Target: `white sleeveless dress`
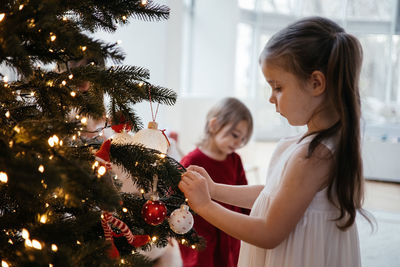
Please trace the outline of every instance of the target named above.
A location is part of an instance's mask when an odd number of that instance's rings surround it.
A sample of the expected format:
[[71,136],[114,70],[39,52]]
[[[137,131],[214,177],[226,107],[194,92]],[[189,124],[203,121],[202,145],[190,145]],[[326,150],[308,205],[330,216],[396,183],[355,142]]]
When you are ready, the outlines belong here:
[[[357,227],[355,223],[347,230],[343,232],[336,227],[336,221],[331,220],[338,217],[338,210],[327,200],[326,188],[316,194],[303,216],[294,229],[286,239],[274,249],[266,249],[242,242],[239,258],[238,267],[357,267],[361,266],[359,242]],[[266,185],[256,200],[251,210],[250,216],[259,217],[265,217],[269,206],[270,196],[279,185],[282,173],[291,154],[301,146],[308,145],[314,136],[308,136],[298,143],[302,135],[283,139],[278,144],[276,149],[271,159],[268,171]],[[333,140],[322,142],[327,148],[333,151],[334,147]],[[267,231],[264,235],[268,235]]]

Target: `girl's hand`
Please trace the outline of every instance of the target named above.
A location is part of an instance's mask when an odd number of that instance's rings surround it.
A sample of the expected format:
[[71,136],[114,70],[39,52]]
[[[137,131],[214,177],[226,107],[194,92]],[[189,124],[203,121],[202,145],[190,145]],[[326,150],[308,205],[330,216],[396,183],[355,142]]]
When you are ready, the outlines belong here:
[[199,173],[195,171],[191,170],[187,170],[182,176],[181,180],[178,186],[188,200],[188,203],[191,208],[198,213],[201,213],[200,210],[207,207],[207,205],[211,203],[211,200],[207,183],[206,178]]
[[186,169],[189,171],[193,171],[198,173],[205,178],[206,181],[208,186],[209,193],[212,199],[215,195],[215,190],[216,184],[212,179],[204,168],[195,165],[191,165]]

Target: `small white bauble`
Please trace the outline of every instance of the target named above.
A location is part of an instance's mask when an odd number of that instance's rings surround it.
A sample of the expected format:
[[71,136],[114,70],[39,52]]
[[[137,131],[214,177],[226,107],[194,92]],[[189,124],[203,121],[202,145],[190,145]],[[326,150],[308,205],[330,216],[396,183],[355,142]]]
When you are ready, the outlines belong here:
[[158,129],[158,124],[153,121],[148,123],[148,127],[147,129],[143,129],[139,131],[133,136],[133,140],[132,140],[134,144],[140,144],[148,148],[154,149],[159,151],[165,154],[167,153],[169,146],[169,142],[166,136]]
[[170,228],[176,233],[179,234],[184,234],[191,230],[193,226],[194,222],[193,216],[192,215],[189,211],[189,207],[188,206],[183,204],[180,208],[173,211],[170,216],[168,220]]
[[133,136],[126,131],[124,130],[119,133],[117,133],[111,137],[112,141],[112,144],[126,145],[133,144]]

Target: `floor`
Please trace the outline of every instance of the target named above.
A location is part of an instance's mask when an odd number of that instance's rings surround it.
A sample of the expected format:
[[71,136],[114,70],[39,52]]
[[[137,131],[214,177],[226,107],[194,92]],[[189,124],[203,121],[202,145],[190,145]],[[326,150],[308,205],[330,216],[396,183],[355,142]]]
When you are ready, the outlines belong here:
[[357,221],[359,230],[362,267],[389,267],[400,266],[400,184],[377,181],[370,181],[366,180],[364,209],[372,213],[376,221],[376,228],[372,231],[368,222],[360,216]]

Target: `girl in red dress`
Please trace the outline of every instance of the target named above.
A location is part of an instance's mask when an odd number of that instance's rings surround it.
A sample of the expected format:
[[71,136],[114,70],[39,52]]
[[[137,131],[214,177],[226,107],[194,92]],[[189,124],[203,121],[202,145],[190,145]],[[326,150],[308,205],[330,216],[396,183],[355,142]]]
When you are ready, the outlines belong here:
[[[249,141],[253,128],[253,122],[251,114],[247,107],[240,101],[234,98],[226,98],[221,101],[208,112],[205,128],[205,136],[196,149],[189,153],[181,160],[181,164],[185,167],[191,165],[195,165],[203,167],[217,183],[222,183],[232,185],[246,185],[247,181],[240,156],[234,151],[244,145]],[[201,251],[197,251],[182,245],[180,247],[184,267],[236,267],[240,248],[240,241],[226,234],[209,223],[199,216],[195,216],[195,220],[194,227],[197,232],[206,239],[207,243],[205,250]],[[221,204],[233,211],[248,213],[248,211],[231,205]]]

